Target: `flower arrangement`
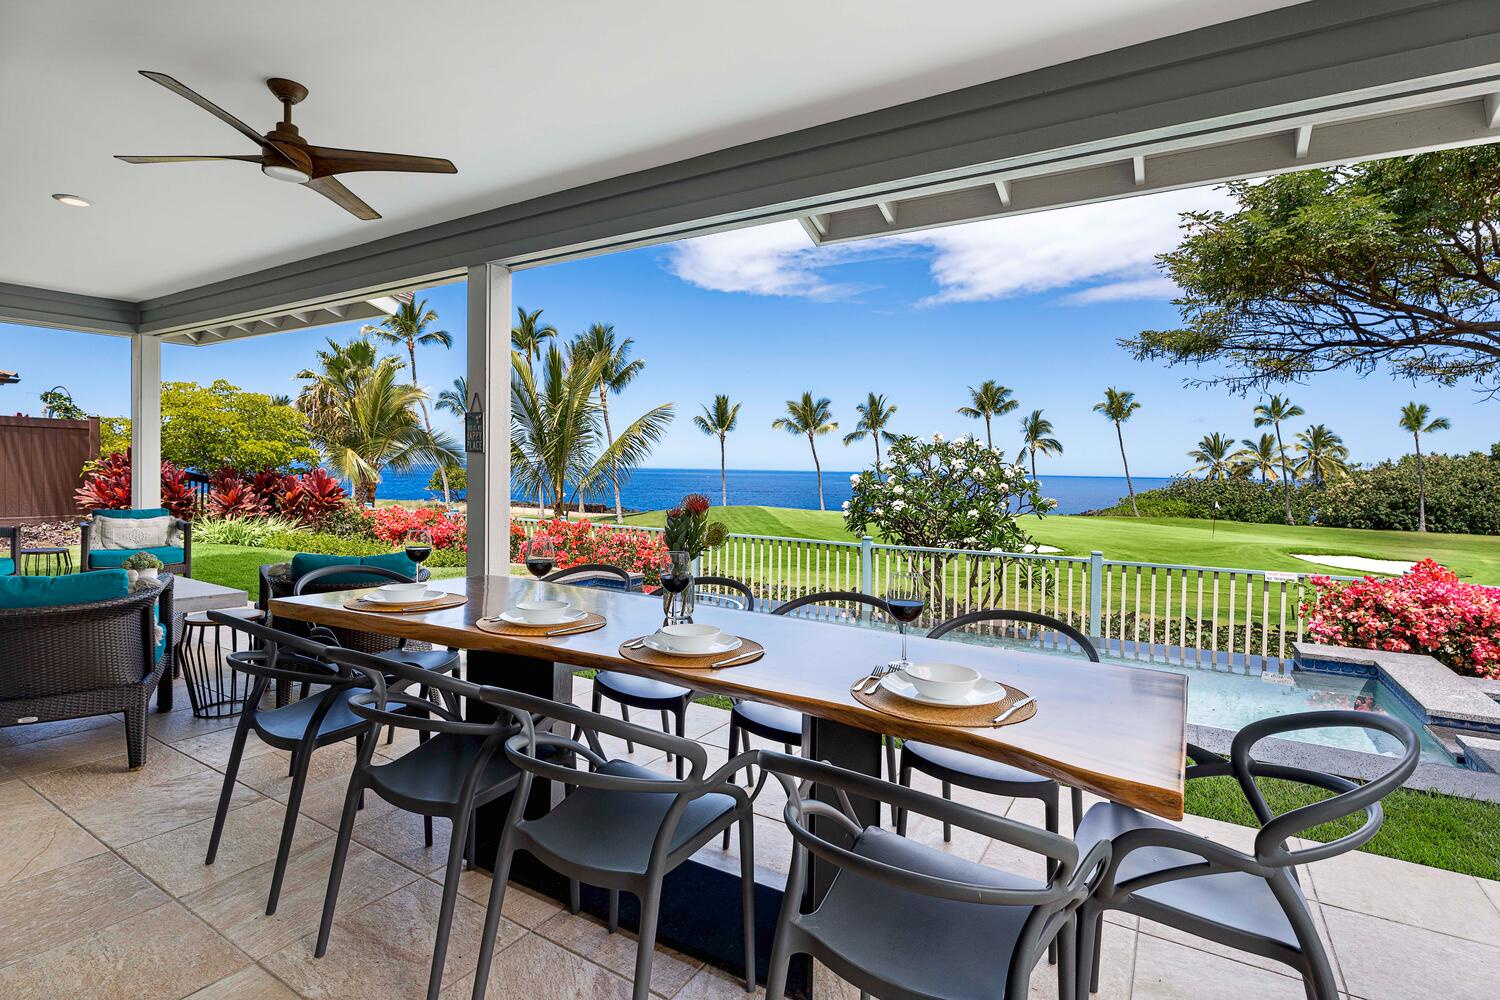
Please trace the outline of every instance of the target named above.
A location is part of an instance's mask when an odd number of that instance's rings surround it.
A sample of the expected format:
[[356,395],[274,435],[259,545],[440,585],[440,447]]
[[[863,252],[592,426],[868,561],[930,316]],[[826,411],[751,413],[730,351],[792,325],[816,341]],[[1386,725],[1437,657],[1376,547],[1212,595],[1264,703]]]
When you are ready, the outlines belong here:
[[722,544],[727,536],[727,530],[721,522],[709,522],[707,513],[711,505],[707,497],[698,493],[686,495],[680,504],[667,512],[663,540],[668,551],[685,551],[695,560],[701,557],[704,551]]
[[[534,537],[544,537],[553,541],[555,548],[555,565],[558,570],[585,563],[605,563],[619,566],[629,571],[642,573],[647,587],[659,584],[661,571],[668,565],[667,549],[660,534],[633,529],[605,528],[586,520],[570,521],[561,517],[536,524]],[[512,551],[514,559],[520,549],[515,532],[518,526],[512,525]]]
[[409,531],[424,530],[430,533],[436,550],[457,549],[467,551],[467,523],[464,514],[453,514],[440,507],[424,507],[409,509],[398,506],[389,506],[365,512],[376,538],[394,545],[401,544]]
[[1430,654],[1460,674],[1500,680],[1500,590],[1460,582],[1455,573],[1430,559],[1424,559],[1399,578],[1368,578],[1343,584],[1318,575],[1312,578],[1315,596],[1302,604],[1302,612],[1309,620],[1307,635],[1316,641],[1347,647]]

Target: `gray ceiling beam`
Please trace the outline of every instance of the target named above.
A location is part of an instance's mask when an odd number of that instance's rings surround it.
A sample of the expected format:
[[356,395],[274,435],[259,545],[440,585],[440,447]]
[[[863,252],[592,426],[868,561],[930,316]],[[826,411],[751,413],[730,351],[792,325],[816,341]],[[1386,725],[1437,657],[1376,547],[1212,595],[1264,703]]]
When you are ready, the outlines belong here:
[[0,282],[0,321],[39,326],[115,335],[128,335],[136,332],[139,312],[138,303]]
[[1167,136],[1203,122],[1253,123],[1268,110],[1318,110],[1350,94],[1400,93],[1414,81],[1457,82],[1482,76],[1500,61],[1500,4],[1490,0],[1315,0],[650,169],[141,302],[141,329],[151,332],[186,330],[237,317],[454,275],[472,263],[499,261],[523,266],[582,252],[596,252],[748,223],[823,214],[850,200],[898,193],[916,177],[926,183],[959,178],[1061,149],[1084,150],[1122,136]]

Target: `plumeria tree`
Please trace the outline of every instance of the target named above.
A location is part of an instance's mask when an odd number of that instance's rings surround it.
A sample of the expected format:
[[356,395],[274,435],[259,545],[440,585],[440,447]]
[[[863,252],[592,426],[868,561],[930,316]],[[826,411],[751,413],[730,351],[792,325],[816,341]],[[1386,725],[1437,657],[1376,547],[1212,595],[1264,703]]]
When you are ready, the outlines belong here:
[[[852,499],[844,504],[845,525],[854,533],[874,535],[894,544],[924,548],[957,549],[974,552],[1021,552],[1033,542],[1018,521],[1023,515],[1047,513],[1056,507],[1056,501],[1041,495],[1039,482],[1029,477],[1023,464],[1006,462],[1004,454],[971,437],[948,440],[935,434],[930,438],[903,436],[891,442],[884,463],[876,470],[868,470],[851,476]],[[937,554],[928,557],[933,604],[937,604],[945,587],[944,567],[953,557]],[[969,574],[975,580],[987,574]]]

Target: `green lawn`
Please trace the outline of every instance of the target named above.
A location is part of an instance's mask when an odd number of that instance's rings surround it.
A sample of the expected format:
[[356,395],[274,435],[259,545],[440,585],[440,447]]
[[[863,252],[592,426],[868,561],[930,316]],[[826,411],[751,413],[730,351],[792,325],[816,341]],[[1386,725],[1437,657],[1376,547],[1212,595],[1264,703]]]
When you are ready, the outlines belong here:
[[[1345,574],[1350,572],[1293,558],[1292,554],[1327,554],[1410,561],[1430,556],[1473,582],[1500,583],[1500,537],[1218,522],[1181,518],[1151,518],[1054,516],[1022,519],[1025,528],[1039,543],[1059,548],[1064,554],[1083,556],[1100,549],[1108,559],[1301,572],[1320,571]],[[715,508],[711,516],[726,523],[732,533],[848,541],[858,539],[848,532],[839,513],[750,506]],[[626,516],[627,523],[661,527],[665,512],[656,511]]]
[[[1399,789],[1384,800],[1385,820],[1375,837],[1362,849],[1374,854],[1490,879],[1500,879],[1500,805],[1407,789]],[[1223,777],[1193,780],[1187,785],[1187,812],[1246,826],[1259,826],[1235,779]],[[1326,797],[1329,793],[1303,785],[1266,778],[1259,783],[1272,810],[1278,814]],[[1316,827],[1301,836],[1326,843],[1351,832],[1363,823],[1361,816]]]

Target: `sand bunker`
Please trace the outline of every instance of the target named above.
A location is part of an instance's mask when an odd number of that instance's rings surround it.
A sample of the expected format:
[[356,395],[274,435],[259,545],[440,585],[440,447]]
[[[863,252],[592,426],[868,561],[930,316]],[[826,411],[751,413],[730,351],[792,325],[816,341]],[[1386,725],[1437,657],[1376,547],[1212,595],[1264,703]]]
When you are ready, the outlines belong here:
[[1397,575],[1407,573],[1414,564],[1406,561],[1377,559],[1353,556],[1330,555],[1292,554],[1294,558],[1317,564],[1362,572]]

